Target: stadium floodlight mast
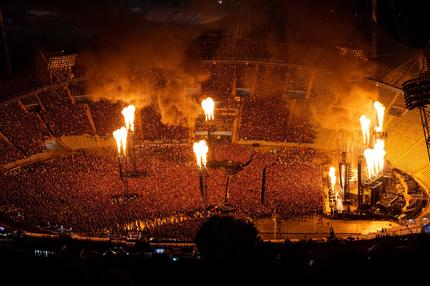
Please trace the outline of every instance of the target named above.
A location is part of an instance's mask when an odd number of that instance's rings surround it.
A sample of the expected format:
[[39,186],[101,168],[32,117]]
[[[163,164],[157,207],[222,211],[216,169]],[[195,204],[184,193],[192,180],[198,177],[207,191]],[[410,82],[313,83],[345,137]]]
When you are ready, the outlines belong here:
[[52,85],[52,76],[54,75],[59,81],[63,81],[67,80],[70,75],[71,77],[71,71],[73,66],[75,66],[76,62],[77,55],[75,54],[69,54],[71,55],[66,55],[54,56],[50,57],[48,61],[47,68],[50,74],[51,82]]
[[207,207],[208,202],[207,195],[207,172],[206,167],[207,159],[208,147],[205,140],[200,140],[199,142],[195,142],[193,145],[193,150],[195,154],[196,158],[196,162],[199,169],[199,181],[200,191],[205,204]]
[[75,65],[77,56],[76,54],[70,54],[72,55],[68,55],[54,56],[49,58],[48,65],[48,70],[61,70],[70,69]]

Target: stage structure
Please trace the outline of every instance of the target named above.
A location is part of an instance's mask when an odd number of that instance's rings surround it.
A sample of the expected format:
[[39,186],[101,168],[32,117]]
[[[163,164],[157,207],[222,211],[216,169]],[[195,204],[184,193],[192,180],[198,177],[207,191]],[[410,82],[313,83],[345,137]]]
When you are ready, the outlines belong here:
[[[383,129],[384,116],[385,112],[385,107],[378,101],[374,101],[373,106],[376,112],[376,118],[373,130],[371,126],[372,121],[364,115],[360,116],[360,121],[362,129],[363,140],[362,151],[359,156],[357,164],[358,198],[358,211],[375,205],[385,185],[384,184],[385,157],[386,153],[385,148],[385,141],[388,137],[387,133]],[[365,193],[370,194],[370,198],[365,199]]]
[[357,186],[358,190],[357,195],[358,193],[357,204],[357,208],[359,212],[362,208],[363,204],[363,194],[362,175],[362,171],[363,157],[361,154],[358,159],[357,170]]
[[347,206],[347,212],[351,211],[350,210],[350,195],[349,182],[351,178],[351,164],[347,162],[347,152],[342,152],[342,157],[339,163],[339,182],[342,189],[343,197],[343,201]]
[[329,195],[328,193],[329,201],[329,205],[331,213],[332,214],[334,214],[336,211],[337,213],[337,209],[336,202],[337,204],[336,197],[336,188],[335,190],[336,182],[335,167],[330,167],[329,172],[328,183],[329,181]]
[[426,60],[426,65],[425,72],[422,77],[411,80],[405,82],[402,87],[404,95],[405,102],[408,109],[411,110],[418,108],[420,113],[422,127],[429,161],[430,161],[430,131],[429,127],[430,123],[430,110],[428,106],[430,105],[430,74],[428,65],[430,60],[429,55],[427,55]]

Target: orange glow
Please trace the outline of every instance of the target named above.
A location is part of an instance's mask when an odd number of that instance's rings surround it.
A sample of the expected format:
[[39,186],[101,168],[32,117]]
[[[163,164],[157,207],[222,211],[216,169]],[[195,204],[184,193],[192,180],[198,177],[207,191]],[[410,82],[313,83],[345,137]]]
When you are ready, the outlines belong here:
[[119,156],[121,153],[121,148],[122,150],[124,155],[126,155],[126,151],[127,135],[127,130],[125,127],[121,127],[123,128],[118,129],[113,132],[113,135],[117,144],[118,152]]
[[193,150],[196,156],[196,158],[197,164],[199,168],[206,167],[207,157],[208,147],[205,141],[206,140],[200,140],[199,142],[195,142],[193,145]]
[[133,105],[129,105],[122,110],[122,114],[124,117],[126,128],[126,129],[131,131],[134,132],[134,125],[135,113],[136,107]]
[[362,115],[360,118],[361,128],[362,128],[363,144],[369,144],[370,142],[370,126],[371,122],[369,118],[368,119],[366,115]]
[[378,138],[373,149],[368,148],[364,152],[364,156],[365,156],[368,174],[368,178],[371,178],[379,174],[384,169],[385,157],[386,154],[384,141]]
[[329,172],[329,174],[331,185],[332,190],[334,193],[336,181],[335,169],[336,171],[335,167],[330,167]]
[[214,118],[214,110],[215,104],[212,98],[208,97],[209,98],[204,99],[201,104],[205,114],[205,119],[206,121],[215,119]]
[[377,112],[378,126],[374,129],[378,132],[382,132],[383,128],[383,122],[385,110],[385,108],[379,101],[375,101],[373,105]]

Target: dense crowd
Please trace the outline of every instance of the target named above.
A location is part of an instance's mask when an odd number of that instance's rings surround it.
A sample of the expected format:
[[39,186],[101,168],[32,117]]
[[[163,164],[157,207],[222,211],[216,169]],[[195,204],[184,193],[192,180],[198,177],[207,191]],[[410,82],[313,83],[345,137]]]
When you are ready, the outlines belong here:
[[[238,130],[239,138],[247,140],[260,140],[301,143],[312,143],[315,138],[315,132],[312,125],[306,116],[296,116],[289,113],[282,97],[289,89],[304,90],[309,77],[308,71],[289,67],[249,64],[240,65],[204,63],[203,66],[209,76],[201,84],[201,96],[211,96],[215,99],[217,108],[227,108],[239,111],[242,99],[245,100]],[[63,87],[59,85],[43,88],[0,105],[0,130],[10,143],[0,142],[4,155],[1,159],[2,163],[11,162],[23,156],[28,156],[45,151],[45,140],[54,137],[84,135],[110,137],[113,131],[123,125],[121,111],[126,103],[119,101],[115,102],[102,99],[93,102],[85,92],[85,81],[76,80]],[[188,126],[164,124],[157,106],[146,106],[138,111],[136,118],[136,136],[140,140],[162,142],[188,142],[191,134]],[[239,98],[231,95],[244,96],[243,92],[236,89],[244,89],[253,94],[252,99]],[[232,119],[226,117],[225,124],[232,125]],[[270,100],[265,98],[270,95]]]
[[85,105],[76,104],[71,101],[72,96],[68,94],[68,90],[62,88],[58,88],[39,94],[39,97],[44,108],[41,113],[41,115],[53,133],[57,136],[69,136],[85,134],[94,135],[88,119]]
[[121,111],[124,106],[121,102],[112,102],[105,100],[99,100],[101,101],[90,102],[89,104],[92,116],[97,132],[99,136],[112,136],[112,131],[125,125],[123,121],[124,121],[122,116]]
[[30,155],[42,152],[46,149],[42,141],[50,135],[41,127],[36,115],[25,112],[17,102],[0,105],[0,131],[26,155]]
[[183,126],[177,125],[167,125],[162,122],[160,114],[154,106],[148,106],[141,109],[141,114],[142,122],[144,122],[141,127],[142,139],[152,141],[184,141],[190,138],[190,134],[189,128]]
[[12,146],[6,141],[2,138],[0,138],[0,154],[2,154],[0,157],[0,164],[4,164],[18,160],[24,158],[24,155],[22,154]]
[[[241,163],[249,160],[252,154],[252,162],[238,173],[230,175],[228,187],[227,184],[229,175],[223,167],[208,168],[206,174],[207,190],[207,202],[200,192],[199,185],[200,170],[196,167],[191,144],[165,144],[142,145],[137,152],[137,166],[140,176],[136,177],[126,177],[129,194],[136,194],[136,199],[130,202],[114,203],[112,198],[125,192],[119,173],[118,163],[114,150],[105,150],[94,153],[79,153],[31,165],[1,175],[2,194],[0,198],[0,205],[12,205],[23,209],[25,222],[32,226],[39,226],[43,228],[62,228],[80,232],[95,234],[120,233],[126,229],[131,230],[130,222],[134,222],[147,235],[155,236],[159,227],[154,227],[154,219],[164,223],[156,223],[163,232],[170,226],[177,230],[177,224],[189,224],[193,225],[193,221],[201,221],[204,217],[196,214],[214,206],[228,206],[237,216],[254,219],[270,215],[274,211],[284,218],[315,214],[320,210],[322,205],[320,177],[310,163],[299,163],[315,153],[284,151],[279,154],[261,153],[240,145],[218,143],[212,145],[214,152],[209,154],[208,160],[222,161],[227,159]],[[267,180],[267,198],[271,201],[270,205],[261,203],[262,170],[270,165]],[[123,171],[127,172],[132,169],[131,161],[122,158]],[[192,235],[191,228],[184,228],[183,237]]]
[[306,115],[297,116],[288,112],[285,102],[279,97],[273,97],[271,98],[258,98],[247,100],[244,105],[241,123],[238,131],[241,139],[250,140],[260,140],[280,142],[305,143],[313,143],[316,137],[315,130]]
[[[225,206],[237,217],[252,219],[268,216],[275,212],[283,218],[315,214],[321,206],[319,175],[312,164],[308,164],[316,155],[310,151],[301,152],[283,151],[279,154],[258,152],[249,147],[234,144],[210,142],[208,158],[210,167],[204,172],[204,180],[207,185],[207,197],[200,192],[200,171],[196,167],[190,139],[190,128],[164,124],[157,106],[153,105],[138,110],[135,123],[136,161],[139,176],[126,178],[127,190],[121,180],[114,150],[103,150],[97,153],[80,153],[49,161],[38,163],[0,175],[2,185],[0,205],[13,205],[23,210],[27,224],[44,228],[65,229],[96,234],[105,234],[131,228],[130,222],[139,222],[134,225],[148,234],[155,235],[158,229],[167,229],[182,224],[197,225],[206,209],[216,206]],[[1,165],[45,151],[45,140],[61,136],[94,135],[109,138],[114,130],[124,124],[121,112],[126,103],[104,100],[92,101],[85,93],[85,82],[76,81],[64,86],[47,87],[0,105],[0,139]],[[208,77],[201,85],[202,96],[213,96],[219,108],[234,109],[239,112],[241,101],[233,96],[235,88],[252,89],[255,96],[245,101],[238,131],[240,138],[285,142],[312,143],[315,135],[308,119],[291,116],[282,100],[287,74],[293,74],[293,70],[282,67],[204,63]],[[266,198],[262,200],[262,186],[263,170],[266,170]],[[218,117],[228,126],[233,124],[232,114]],[[129,171],[134,167],[131,161],[123,159],[122,168]],[[291,82],[287,83],[291,88],[304,89],[305,83]],[[134,196],[128,201],[118,199],[126,190]],[[304,170],[308,173],[298,178],[299,170]],[[196,228],[186,227],[177,230],[188,231]],[[237,49],[243,49],[239,42]],[[270,95],[270,101],[264,98]]]

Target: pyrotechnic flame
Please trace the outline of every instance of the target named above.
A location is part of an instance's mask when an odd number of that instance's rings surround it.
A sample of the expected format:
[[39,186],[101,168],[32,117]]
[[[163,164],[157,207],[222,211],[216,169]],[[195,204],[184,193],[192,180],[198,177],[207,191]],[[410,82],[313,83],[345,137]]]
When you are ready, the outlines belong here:
[[121,150],[121,134],[120,129],[118,129],[113,132],[113,135],[116,142],[118,150],[118,154],[120,154]]
[[379,101],[375,101],[373,105],[377,112],[378,126],[374,128],[378,132],[382,132],[383,128],[383,123],[385,108]]
[[334,192],[335,188],[334,189],[336,181],[335,171],[335,167],[330,167],[329,171],[329,175],[331,184],[332,191]]
[[339,169],[340,176],[341,180],[340,181],[342,189],[346,184],[347,178],[347,172],[346,165],[342,164],[340,164]]
[[368,178],[375,176],[379,173],[384,169],[385,158],[386,152],[384,148],[384,141],[380,139],[377,139],[373,149],[369,148],[364,151],[364,156],[365,156],[368,173]]
[[374,162],[374,150],[369,148],[367,149],[365,149],[364,154],[366,161],[367,170],[368,174],[368,178],[369,178],[373,177],[375,173]]
[[122,134],[121,141],[122,146],[124,155],[126,155],[127,138],[128,131],[127,130],[125,127],[122,127],[121,129]]
[[385,148],[384,150],[385,145],[383,140],[379,139],[378,138],[374,147],[375,156],[377,167],[378,172],[382,171],[384,167],[384,164],[385,160],[384,160],[386,153]]
[[199,168],[206,167],[207,158],[206,158],[208,150],[208,147],[205,141],[206,140],[200,140],[199,142],[195,142],[193,145],[193,150],[196,156],[196,158],[197,164]]
[[369,144],[370,140],[370,126],[371,122],[369,118],[368,119],[366,115],[362,115],[360,118],[361,128],[362,128],[363,144]]
[[127,134],[127,130],[125,127],[121,127],[123,128],[118,129],[113,132],[113,135],[117,144],[118,152],[118,154],[121,154],[121,148],[125,156],[126,154],[126,150]]
[[128,130],[132,130],[130,131],[134,132],[134,125],[135,113],[136,107],[133,105],[129,105],[122,110],[122,114],[124,117],[126,128]]
[[205,114],[205,119],[206,121],[215,119],[214,118],[214,110],[215,104],[212,98],[208,97],[209,98],[204,99],[201,104]]

